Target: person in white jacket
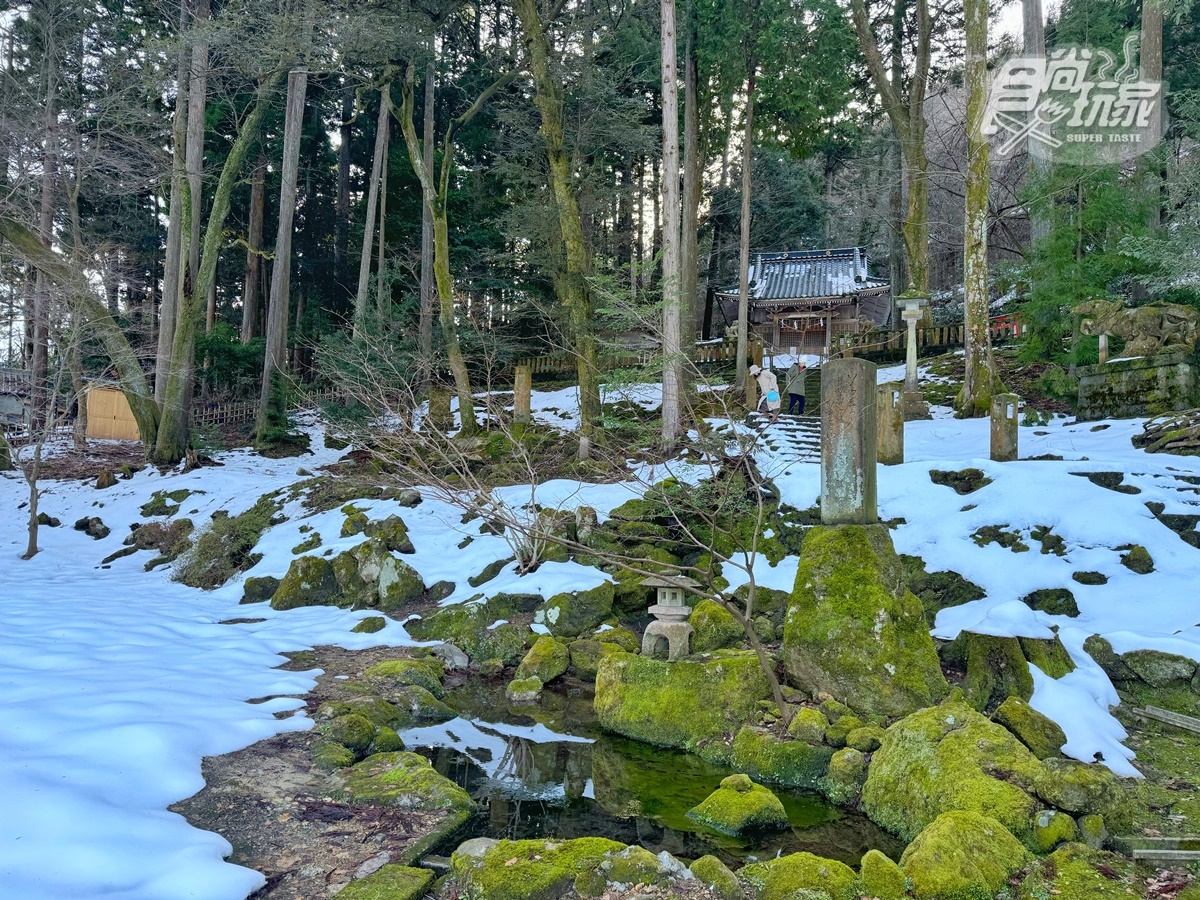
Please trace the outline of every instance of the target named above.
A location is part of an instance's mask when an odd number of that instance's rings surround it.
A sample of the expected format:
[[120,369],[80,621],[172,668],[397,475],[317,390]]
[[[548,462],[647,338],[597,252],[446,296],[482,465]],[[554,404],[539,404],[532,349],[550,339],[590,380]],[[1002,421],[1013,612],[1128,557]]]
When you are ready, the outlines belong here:
[[759,412],[766,413],[771,416],[771,423],[777,419],[781,408],[781,397],[776,375],[768,369],[764,369],[757,365],[752,365],[749,370],[750,374],[756,379],[761,393],[761,398],[758,408]]

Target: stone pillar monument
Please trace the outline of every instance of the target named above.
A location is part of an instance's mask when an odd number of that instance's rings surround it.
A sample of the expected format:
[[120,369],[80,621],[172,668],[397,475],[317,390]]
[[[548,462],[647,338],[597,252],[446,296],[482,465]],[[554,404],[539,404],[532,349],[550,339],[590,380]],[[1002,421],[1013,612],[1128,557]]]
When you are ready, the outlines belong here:
[[907,292],[898,298],[904,307],[900,315],[907,325],[906,372],[901,406],[905,421],[931,418],[928,406],[919,390],[917,366],[918,341],[916,327],[930,298],[926,295],[916,292]]
[[513,421],[517,431],[522,431],[531,423],[531,408],[532,374],[529,366],[516,366],[514,377],[514,406]]
[[451,393],[441,386],[431,386],[428,393],[429,403],[429,422],[436,429],[442,431],[448,431],[454,427],[454,420],[451,407]]
[[877,445],[878,440],[876,366],[861,358],[829,360],[822,367],[821,396],[821,510],[823,524],[870,524],[878,521],[876,481]]
[[885,465],[896,465],[904,462],[904,418],[902,406],[902,385],[894,381],[877,386],[878,462]]
[[1018,459],[1018,418],[1019,398],[1016,394],[1006,393],[994,395],[991,402],[990,457],[993,461],[1013,461]]

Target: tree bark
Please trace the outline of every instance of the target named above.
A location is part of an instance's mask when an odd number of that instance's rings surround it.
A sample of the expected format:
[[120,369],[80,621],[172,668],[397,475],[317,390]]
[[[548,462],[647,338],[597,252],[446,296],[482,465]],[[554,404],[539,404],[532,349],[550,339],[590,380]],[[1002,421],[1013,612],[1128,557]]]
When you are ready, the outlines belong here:
[[699,126],[698,67],[698,27],[694,0],[688,4],[685,47],[683,173],[683,201],[681,231],[681,292],[683,307],[682,342],[684,348],[690,349],[695,341],[698,314],[699,256],[698,221],[703,184]]
[[293,226],[297,192],[298,166],[308,74],[303,64],[289,73],[285,116],[278,226],[268,308],[267,339],[257,425],[257,440],[261,443],[271,440],[276,429],[286,427],[286,400],[282,382],[287,370],[287,342]]
[[740,395],[746,391],[748,372],[749,273],[751,212],[750,206],[752,178],[753,119],[757,61],[752,58],[748,69],[742,159],[739,261],[739,295],[737,325],[735,391]]
[[678,85],[676,53],[676,21],[675,0],[661,0],[661,38],[662,142],[663,271],[662,275],[663,319],[662,351],[663,359],[662,439],[665,445],[672,445],[680,436],[683,429],[682,395],[684,366],[682,357],[683,307],[681,269],[681,204],[679,180]]
[[265,180],[267,164],[265,153],[260,154],[251,179],[251,198],[249,215],[248,241],[243,292],[243,313],[240,338],[243,345],[247,344],[256,336],[259,317],[259,294],[265,196]]
[[[1023,0],[1023,52],[1025,57],[1045,58],[1045,24],[1041,0]],[[1043,197],[1033,197],[1027,209],[1030,221],[1030,241],[1035,247],[1049,235],[1051,226],[1047,206]],[[1042,181],[1048,168],[1047,160],[1029,151],[1028,156],[1028,178],[1036,184]]]
[[[203,216],[203,162],[209,53],[207,42],[201,39],[193,44],[189,88],[185,165],[186,167],[190,208],[189,225],[188,263],[185,278],[195,279],[200,264],[201,242],[201,224]],[[197,27],[202,28],[210,17],[210,0],[194,0],[193,17]],[[211,328],[211,323],[206,317],[206,328]]]
[[334,250],[336,275],[339,285],[349,285],[347,264],[350,217],[350,174],[352,159],[352,142],[355,113],[355,100],[353,87],[346,85],[343,90],[339,136],[337,191],[335,214],[335,233]]
[[550,187],[555,200],[564,251],[564,273],[554,280],[557,296],[568,316],[575,356],[581,406],[581,455],[585,457],[601,410],[595,339],[591,321],[593,308],[588,282],[590,266],[570,158],[564,142],[564,101],[562,83],[551,70],[549,58],[550,48],[536,0],[514,0],[514,8],[521,22],[535,88],[535,103],[541,115],[541,133],[548,158]]
[[371,259],[381,171],[385,161],[384,156],[388,125],[389,105],[387,93],[390,89],[390,82],[380,87],[381,96],[373,158],[368,190],[367,205],[355,303],[353,326],[353,337],[358,338],[363,336],[367,317]]
[[989,186],[989,146],[980,130],[987,102],[987,0],[965,0],[966,41],[965,78],[967,92],[967,168],[965,180],[964,256],[965,360],[964,384],[957,403],[959,415],[969,417],[989,415],[992,395],[1003,390],[995,367],[988,324],[989,307],[987,241]]
[[383,132],[383,163],[380,175],[378,204],[379,208],[377,271],[377,288],[376,307],[378,319],[382,324],[388,317],[390,303],[386,303],[385,292],[387,280],[386,269],[386,232],[388,175],[390,164],[390,120],[386,120]]
[[[1143,82],[1161,82],[1163,66],[1162,44],[1163,40],[1163,4],[1167,0],[1142,0],[1141,46],[1139,61],[1140,77]],[[1154,202],[1150,204],[1148,223],[1151,229],[1157,230],[1162,222],[1164,201],[1166,197],[1166,170],[1162,154],[1164,148],[1158,147],[1149,154],[1149,162],[1157,168],[1159,178],[1151,180],[1154,191]],[[1161,123],[1165,110],[1165,97],[1160,99],[1156,111]]]
[[[435,296],[433,265],[434,242],[432,209],[422,194],[422,210],[418,338],[418,347],[421,364],[427,373],[432,357],[432,343]],[[436,57],[432,55],[425,69],[423,124],[422,130],[425,168],[432,172],[434,163],[433,155],[435,123],[436,82],[437,70]]]

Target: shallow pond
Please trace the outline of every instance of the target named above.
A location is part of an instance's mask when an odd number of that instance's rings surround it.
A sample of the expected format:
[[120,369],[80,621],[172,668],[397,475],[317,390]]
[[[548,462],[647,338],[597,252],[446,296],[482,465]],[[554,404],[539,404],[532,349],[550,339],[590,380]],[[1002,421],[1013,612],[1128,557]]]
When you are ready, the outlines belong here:
[[734,838],[715,833],[687,819],[686,812],[707,797],[732,770],[705,762],[694,755],[626,740],[604,732],[596,723],[590,691],[547,689],[538,705],[510,705],[501,685],[470,681],[447,692],[446,702],[460,714],[459,719],[402,733],[406,746],[426,755],[440,772],[468,789],[481,810],[453,842],[471,837],[509,838],[601,836],[692,859],[712,852],[734,867],[745,862],[803,850],[856,865],[867,849],[876,848],[896,858],[905,845],[862,816],[833,807],[817,793],[776,789],[792,823],[788,831]]

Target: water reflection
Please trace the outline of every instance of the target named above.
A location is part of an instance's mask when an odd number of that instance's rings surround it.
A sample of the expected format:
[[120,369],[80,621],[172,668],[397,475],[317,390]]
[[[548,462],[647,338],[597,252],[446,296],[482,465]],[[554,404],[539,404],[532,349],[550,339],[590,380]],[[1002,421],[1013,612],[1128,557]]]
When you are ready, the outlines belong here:
[[469,790],[481,810],[469,825],[466,837],[483,836],[514,839],[598,835],[691,859],[712,852],[730,864],[804,850],[855,865],[866,850],[876,848],[897,857],[904,845],[862,817],[839,810],[812,793],[777,790],[792,827],[783,833],[731,837],[711,832],[687,819],[686,812],[707,797],[731,771],[689,754],[649,746],[604,733],[596,724],[590,692],[548,692],[537,706],[509,706],[501,686],[469,682],[448,692],[446,700],[461,716],[449,722],[410,730],[401,735],[407,746],[427,755],[437,770]]

